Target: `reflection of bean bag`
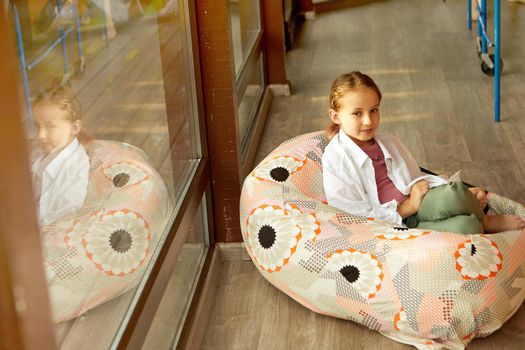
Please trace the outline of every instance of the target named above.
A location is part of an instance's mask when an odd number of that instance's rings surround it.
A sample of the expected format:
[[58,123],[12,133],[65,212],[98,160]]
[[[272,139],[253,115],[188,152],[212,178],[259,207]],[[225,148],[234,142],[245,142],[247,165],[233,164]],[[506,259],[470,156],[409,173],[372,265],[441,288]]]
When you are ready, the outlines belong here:
[[[310,309],[319,313],[355,321],[396,340],[423,348],[462,348],[474,338],[487,336],[499,328],[519,307],[525,296],[525,230],[488,235],[465,235],[395,227],[387,222],[354,216],[327,205],[322,184],[322,171],[321,158],[327,140],[321,131],[298,137],[282,144],[273,152],[246,178],[242,192],[240,209],[243,237],[252,260],[265,278],[282,291]],[[519,204],[492,193],[488,198],[492,213],[515,213],[525,217],[525,208]]]
[[102,303],[133,288],[138,282],[164,229],[172,209],[165,186],[159,175],[147,162],[138,150],[117,142],[94,141],[88,150],[90,158],[90,173],[87,197],[83,207],[50,225],[43,227],[44,262],[47,274],[55,320],[60,322],[73,318]]

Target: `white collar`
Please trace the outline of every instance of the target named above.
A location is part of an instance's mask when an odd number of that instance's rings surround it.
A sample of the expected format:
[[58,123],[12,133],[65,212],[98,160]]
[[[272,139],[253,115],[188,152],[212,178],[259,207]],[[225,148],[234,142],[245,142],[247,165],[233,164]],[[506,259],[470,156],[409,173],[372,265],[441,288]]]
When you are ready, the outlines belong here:
[[[338,134],[339,140],[345,147],[349,149],[351,155],[356,162],[359,167],[362,167],[365,162],[370,159],[368,155],[344,132],[341,127]],[[380,141],[381,136],[376,134],[374,138],[375,142],[378,144],[382,151],[385,159],[393,159],[390,153],[383,143]]]
[[81,147],[79,143],[77,138],[75,137],[66,147],[59,152],[56,156],[48,165],[45,170],[45,171],[50,177],[54,179],[58,174],[63,165],[70,155],[77,150],[78,147]]

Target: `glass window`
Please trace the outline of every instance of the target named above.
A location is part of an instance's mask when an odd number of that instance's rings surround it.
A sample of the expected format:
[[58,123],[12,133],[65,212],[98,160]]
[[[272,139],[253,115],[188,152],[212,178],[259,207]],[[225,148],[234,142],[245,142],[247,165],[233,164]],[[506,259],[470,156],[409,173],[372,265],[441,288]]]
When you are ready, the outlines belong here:
[[143,349],[153,349],[151,350],[173,348],[177,343],[182,327],[183,321],[187,313],[190,302],[198,280],[197,276],[202,268],[209,244],[208,240],[204,238],[207,232],[205,198],[202,199],[200,207],[195,216],[193,224],[188,233],[186,241],[179,256],[177,263],[173,272],[143,346]]
[[260,5],[258,0],[229,0],[229,7],[231,26],[231,33],[236,75],[238,75],[254,44],[261,29],[260,10]]
[[[51,1],[12,2],[9,6],[19,67],[20,93],[26,114],[27,135],[31,148],[31,174],[44,251],[44,262],[59,342],[63,348],[107,349],[118,338],[143,288],[144,281],[154,262],[184,198],[201,158],[194,76],[187,6],[184,0],[147,2],[120,0],[93,0],[87,1],[55,0]],[[199,215],[200,224],[183,249],[181,259],[186,259],[188,248],[194,246],[195,261],[201,259],[206,242],[201,238],[206,230]],[[199,268],[178,274],[191,287]],[[181,299],[178,307],[185,308],[186,300]]]
[[249,132],[254,120],[264,89],[264,75],[263,58],[261,53],[254,68],[245,91],[240,101],[238,109],[239,131],[243,147],[243,151],[248,141],[250,132]]

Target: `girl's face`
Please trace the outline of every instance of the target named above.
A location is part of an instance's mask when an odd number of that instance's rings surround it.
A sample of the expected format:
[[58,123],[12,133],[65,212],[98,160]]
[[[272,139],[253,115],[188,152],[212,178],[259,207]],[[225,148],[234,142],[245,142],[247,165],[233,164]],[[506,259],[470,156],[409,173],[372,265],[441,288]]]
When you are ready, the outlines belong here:
[[68,112],[53,104],[49,103],[40,103],[34,106],[33,111],[36,130],[35,138],[40,147],[47,153],[55,152],[67,146],[80,131],[80,121],[70,122],[68,119]]
[[375,91],[369,88],[359,88],[346,93],[342,99],[340,109],[337,111],[330,109],[329,114],[333,122],[341,126],[344,132],[359,146],[363,146],[371,144],[374,137],[380,121],[380,115],[379,111],[380,101]]

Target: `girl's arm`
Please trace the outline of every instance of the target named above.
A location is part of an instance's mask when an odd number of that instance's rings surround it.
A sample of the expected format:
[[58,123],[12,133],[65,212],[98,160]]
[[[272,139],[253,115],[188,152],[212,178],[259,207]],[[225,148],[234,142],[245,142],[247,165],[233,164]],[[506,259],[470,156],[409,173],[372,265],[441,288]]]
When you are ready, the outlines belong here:
[[398,205],[397,210],[398,214],[403,218],[405,218],[417,213],[421,204],[423,197],[428,193],[429,189],[429,185],[427,181],[421,180],[414,184],[412,187],[409,198],[402,202]]
[[399,204],[397,208],[397,211],[400,216],[404,219],[416,213],[417,213],[417,211],[408,199]]

